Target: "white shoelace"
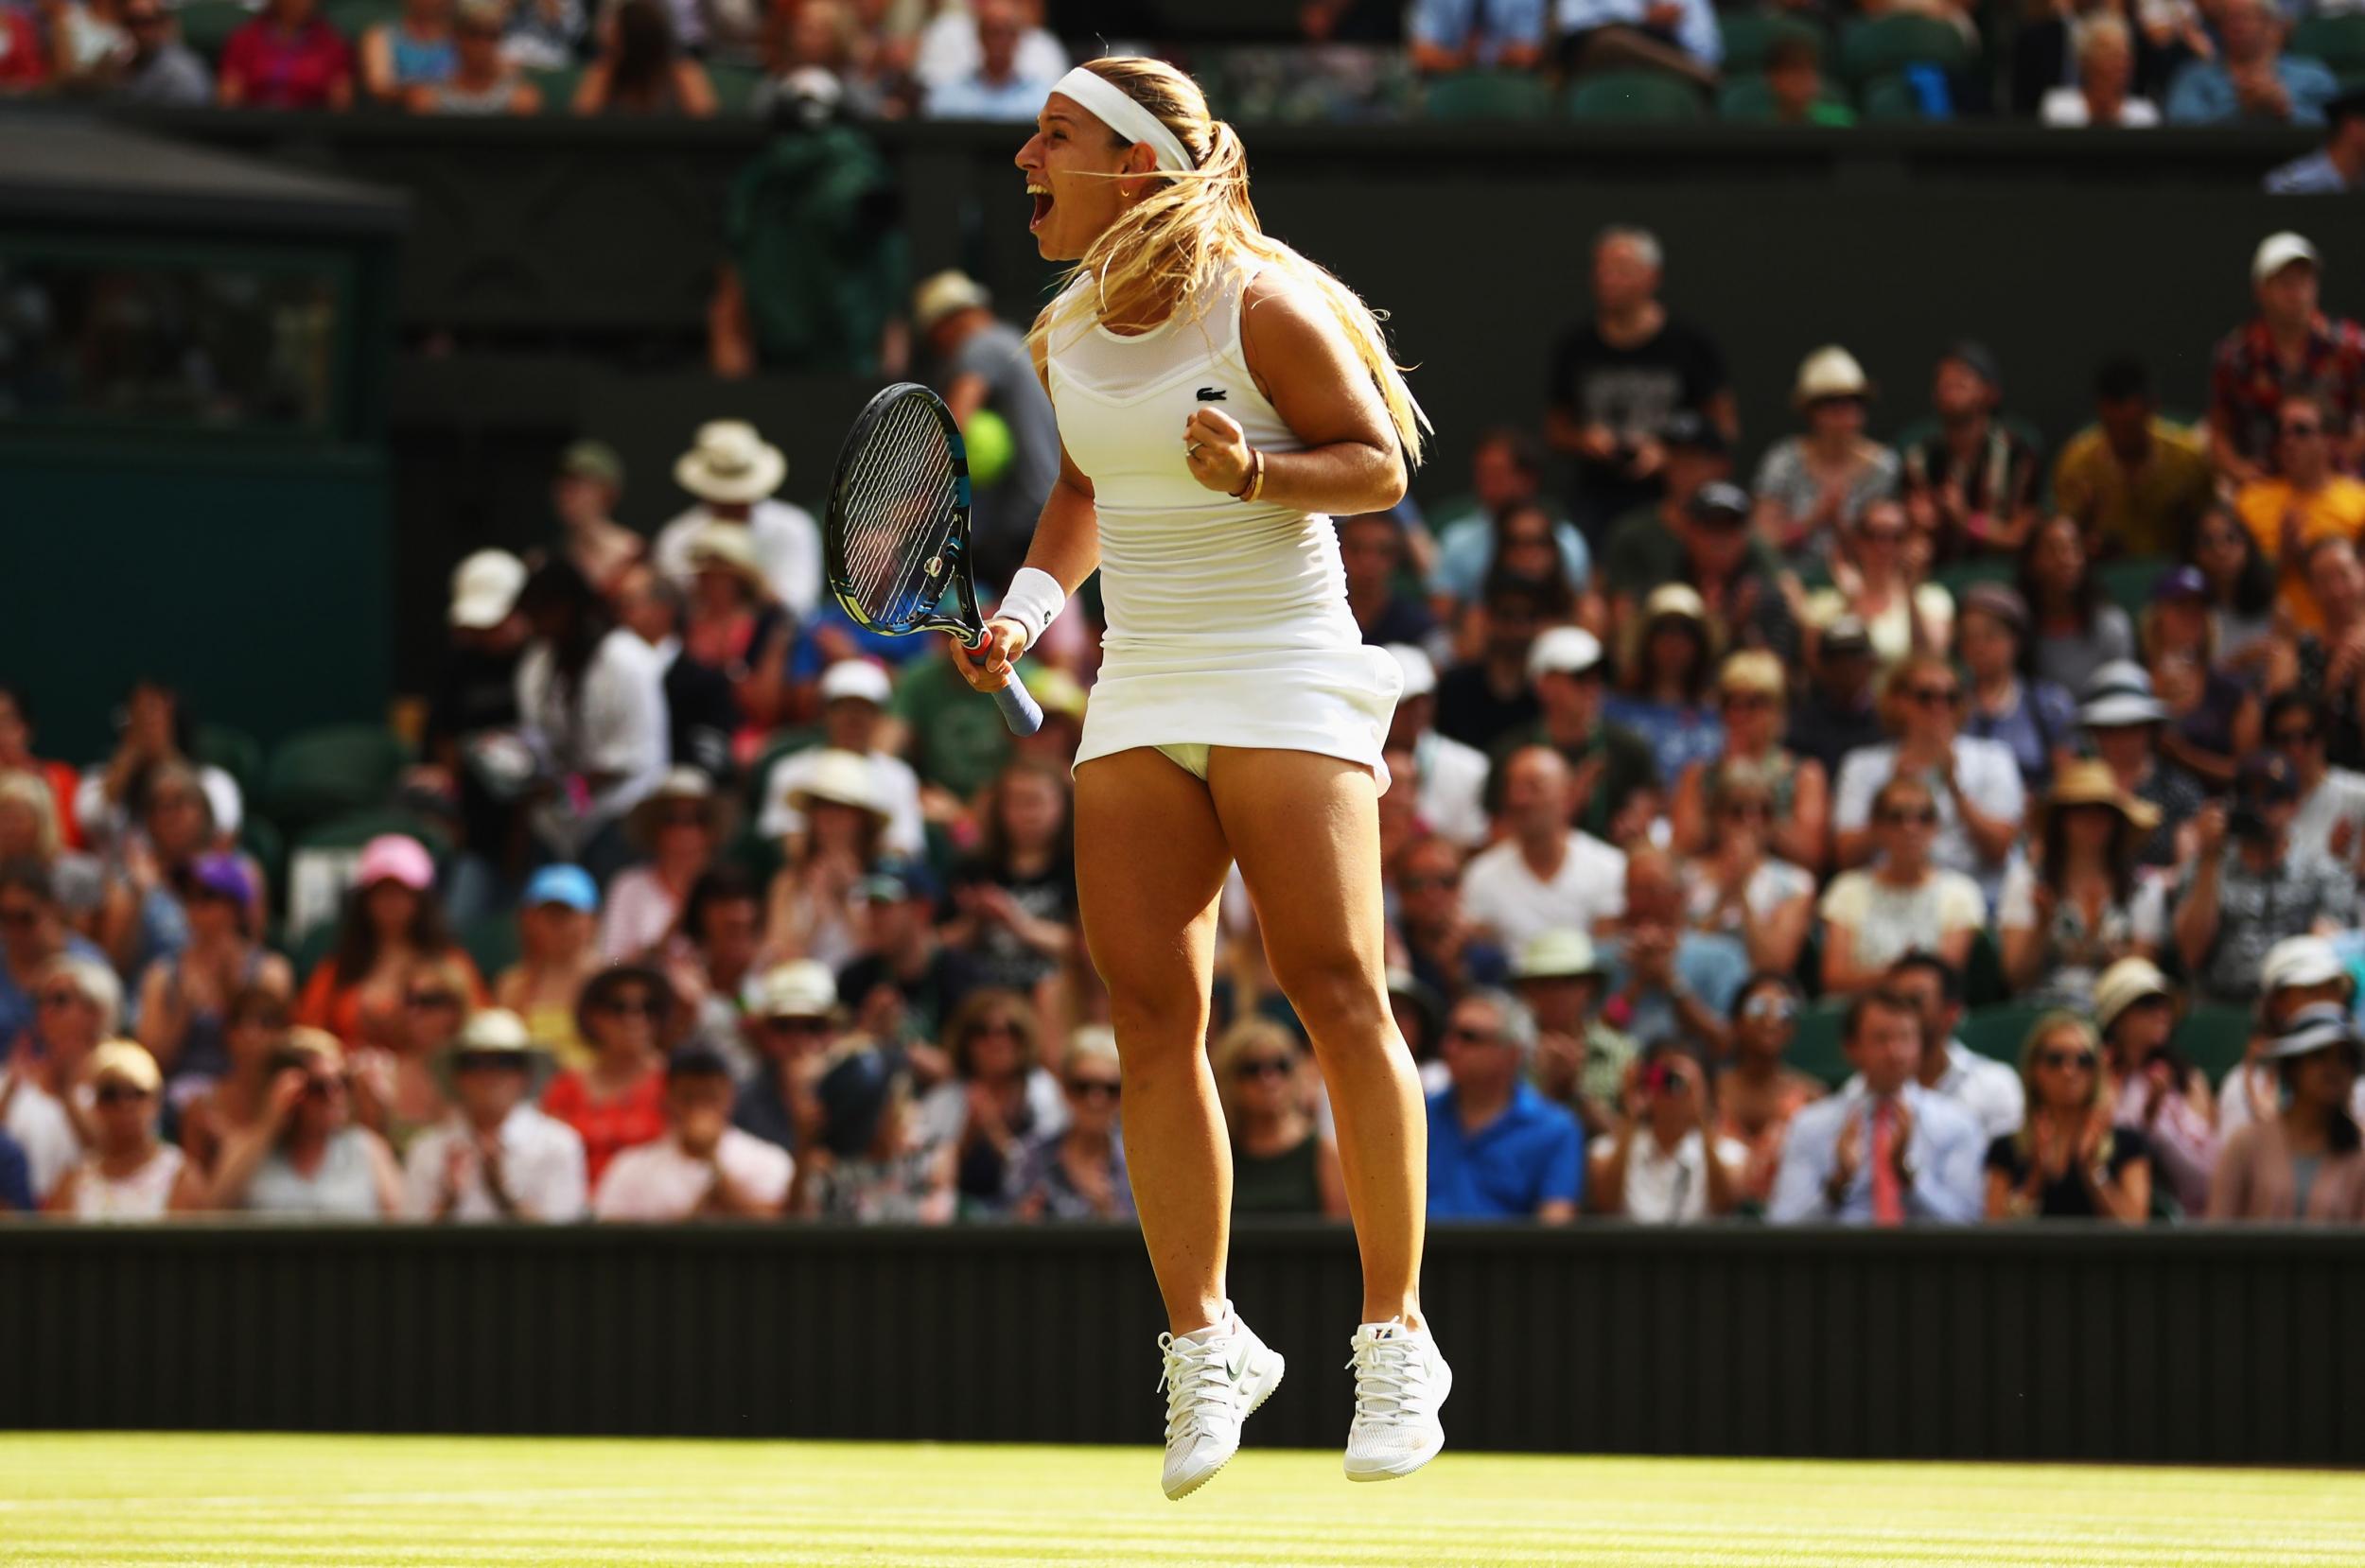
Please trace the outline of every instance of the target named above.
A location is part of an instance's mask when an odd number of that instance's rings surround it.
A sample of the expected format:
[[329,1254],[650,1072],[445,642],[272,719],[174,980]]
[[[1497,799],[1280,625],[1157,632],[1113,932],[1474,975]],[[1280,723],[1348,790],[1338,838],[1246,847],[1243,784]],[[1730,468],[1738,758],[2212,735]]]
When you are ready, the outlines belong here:
[[1226,1361],[1226,1344],[1222,1338],[1199,1341],[1178,1338],[1170,1333],[1161,1333],[1158,1343],[1164,1356],[1164,1368],[1158,1387],[1167,1395],[1166,1442],[1172,1443],[1183,1436],[1207,1434],[1209,1416],[1218,1415],[1236,1420],[1239,1414],[1239,1392]]
[[1375,1341],[1358,1339],[1347,1367],[1356,1372],[1356,1420],[1393,1425],[1424,1418],[1422,1405],[1428,1391],[1428,1368],[1411,1339],[1397,1338]]

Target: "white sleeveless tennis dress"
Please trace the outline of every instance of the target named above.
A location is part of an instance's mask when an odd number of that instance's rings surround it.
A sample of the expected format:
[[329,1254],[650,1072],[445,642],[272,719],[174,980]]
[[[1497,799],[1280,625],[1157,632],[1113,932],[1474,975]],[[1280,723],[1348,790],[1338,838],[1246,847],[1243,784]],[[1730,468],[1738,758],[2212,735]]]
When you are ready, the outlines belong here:
[[[1135,747],[1156,747],[1203,778],[1208,745],[1302,750],[1369,765],[1386,789],[1382,748],[1402,682],[1398,666],[1383,650],[1364,645],[1349,607],[1332,519],[1279,506],[1244,502],[1203,487],[1188,472],[1182,434],[1197,409],[1214,406],[1242,426],[1249,445],[1270,453],[1303,450],[1301,443],[1256,387],[1241,353],[1241,293],[1253,271],[1241,269],[1216,290],[1202,318],[1128,337],[1106,331],[1087,309],[1056,328],[1047,352],[1048,384],[1064,446],[1095,493],[1107,629],[1099,675],[1090,696],[1077,764]],[[1088,276],[1071,287],[1070,294],[1095,287]]]

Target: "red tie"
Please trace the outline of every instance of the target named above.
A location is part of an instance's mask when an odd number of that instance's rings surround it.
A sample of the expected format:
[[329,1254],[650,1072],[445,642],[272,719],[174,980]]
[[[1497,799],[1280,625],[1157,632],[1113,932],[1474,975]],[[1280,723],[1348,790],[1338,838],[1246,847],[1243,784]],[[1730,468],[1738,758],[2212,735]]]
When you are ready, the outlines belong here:
[[1892,1154],[1894,1106],[1890,1101],[1883,1100],[1876,1104],[1870,1145],[1872,1217],[1875,1225],[1893,1226],[1902,1224],[1906,1217],[1902,1193]]

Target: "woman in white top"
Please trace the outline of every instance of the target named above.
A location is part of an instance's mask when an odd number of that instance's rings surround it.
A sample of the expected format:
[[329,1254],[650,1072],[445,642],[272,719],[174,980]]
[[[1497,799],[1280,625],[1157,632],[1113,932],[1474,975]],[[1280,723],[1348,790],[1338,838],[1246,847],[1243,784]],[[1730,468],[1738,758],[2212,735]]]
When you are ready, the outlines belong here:
[[2077,83],[2052,88],[2043,96],[2039,117],[2047,127],[2147,129],[2161,124],[2160,109],[2148,99],[2131,95],[2135,75],[2135,55],[2131,31],[2124,19],[2106,13],[2088,17],[2076,24]]
[[62,1176],[44,1205],[50,1213],[84,1220],[141,1220],[161,1218],[184,1162],[181,1149],[159,1141],[157,1131],[162,1075],[149,1052],[130,1040],[112,1040],[98,1046],[88,1059],[93,1142],[85,1159]]
[[1443,1447],[1437,1410],[1450,1385],[1417,1302],[1425,1206],[1426,1113],[1413,1063],[1394,1027],[1385,987],[1377,799],[1387,783],[1381,750],[1402,678],[1390,655],[1359,642],[1330,517],[1388,510],[1402,497],[1425,425],[1370,310],[1337,279],[1258,230],[1239,136],[1209,114],[1199,87],[1162,61],[1096,60],[1060,78],[1017,160],[1035,205],[1031,226],[1044,257],[1077,262],[1072,284],[1038,321],[1031,341],[1062,433],[1061,471],[971,681],[992,690],[1095,567],[1101,567],[1108,635],[1076,770],[1075,832],[1082,924],[1121,1044],[1130,1177],[1172,1332],[1162,1338],[1169,1394],[1165,1489],[1171,1497],[1196,1490],[1236,1450],[1241,1421],[1281,1378],[1281,1361],[1235,1316],[1225,1292],[1231,1150],[1204,1046],[1220,889],[1235,858],[1257,910],[1273,973],[1309,1032],[1332,1100],[1365,1273],[1347,1472],[1371,1481],[1411,1472]]
[[1822,951],[1822,984],[1827,997],[1848,996],[1881,984],[1892,963],[1911,951],[1934,952],[1959,972],[1967,961],[1975,932],[1985,921],[1986,906],[1977,884],[1965,876],[1934,863],[1931,853],[1940,818],[1930,785],[1918,776],[1899,775],[1883,786],[1873,801],[1871,839],[1880,855],[1873,867],[1848,871],[1831,881],[1820,907],[1827,927]]
[[622,822],[664,779],[669,757],[669,718],[660,656],[634,632],[616,624],[610,608],[571,563],[560,559],[540,566],[522,587],[516,606],[533,631],[515,680],[522,730],[544,774],[545,792],[531,810],[533,829],[553,858],[582,864],[597,878],[613,877],[630,858]]

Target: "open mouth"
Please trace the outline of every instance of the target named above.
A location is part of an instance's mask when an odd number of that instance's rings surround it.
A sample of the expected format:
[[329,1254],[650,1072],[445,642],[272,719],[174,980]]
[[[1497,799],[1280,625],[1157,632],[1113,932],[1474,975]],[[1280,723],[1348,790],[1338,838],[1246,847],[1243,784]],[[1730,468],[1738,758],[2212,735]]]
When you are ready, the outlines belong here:
[[1029,225],[1030,232],[1039,229],[1049,214],[1054,203],[1047,185],[1029,184],[1026,191],[1033,200],[1033,211]]

